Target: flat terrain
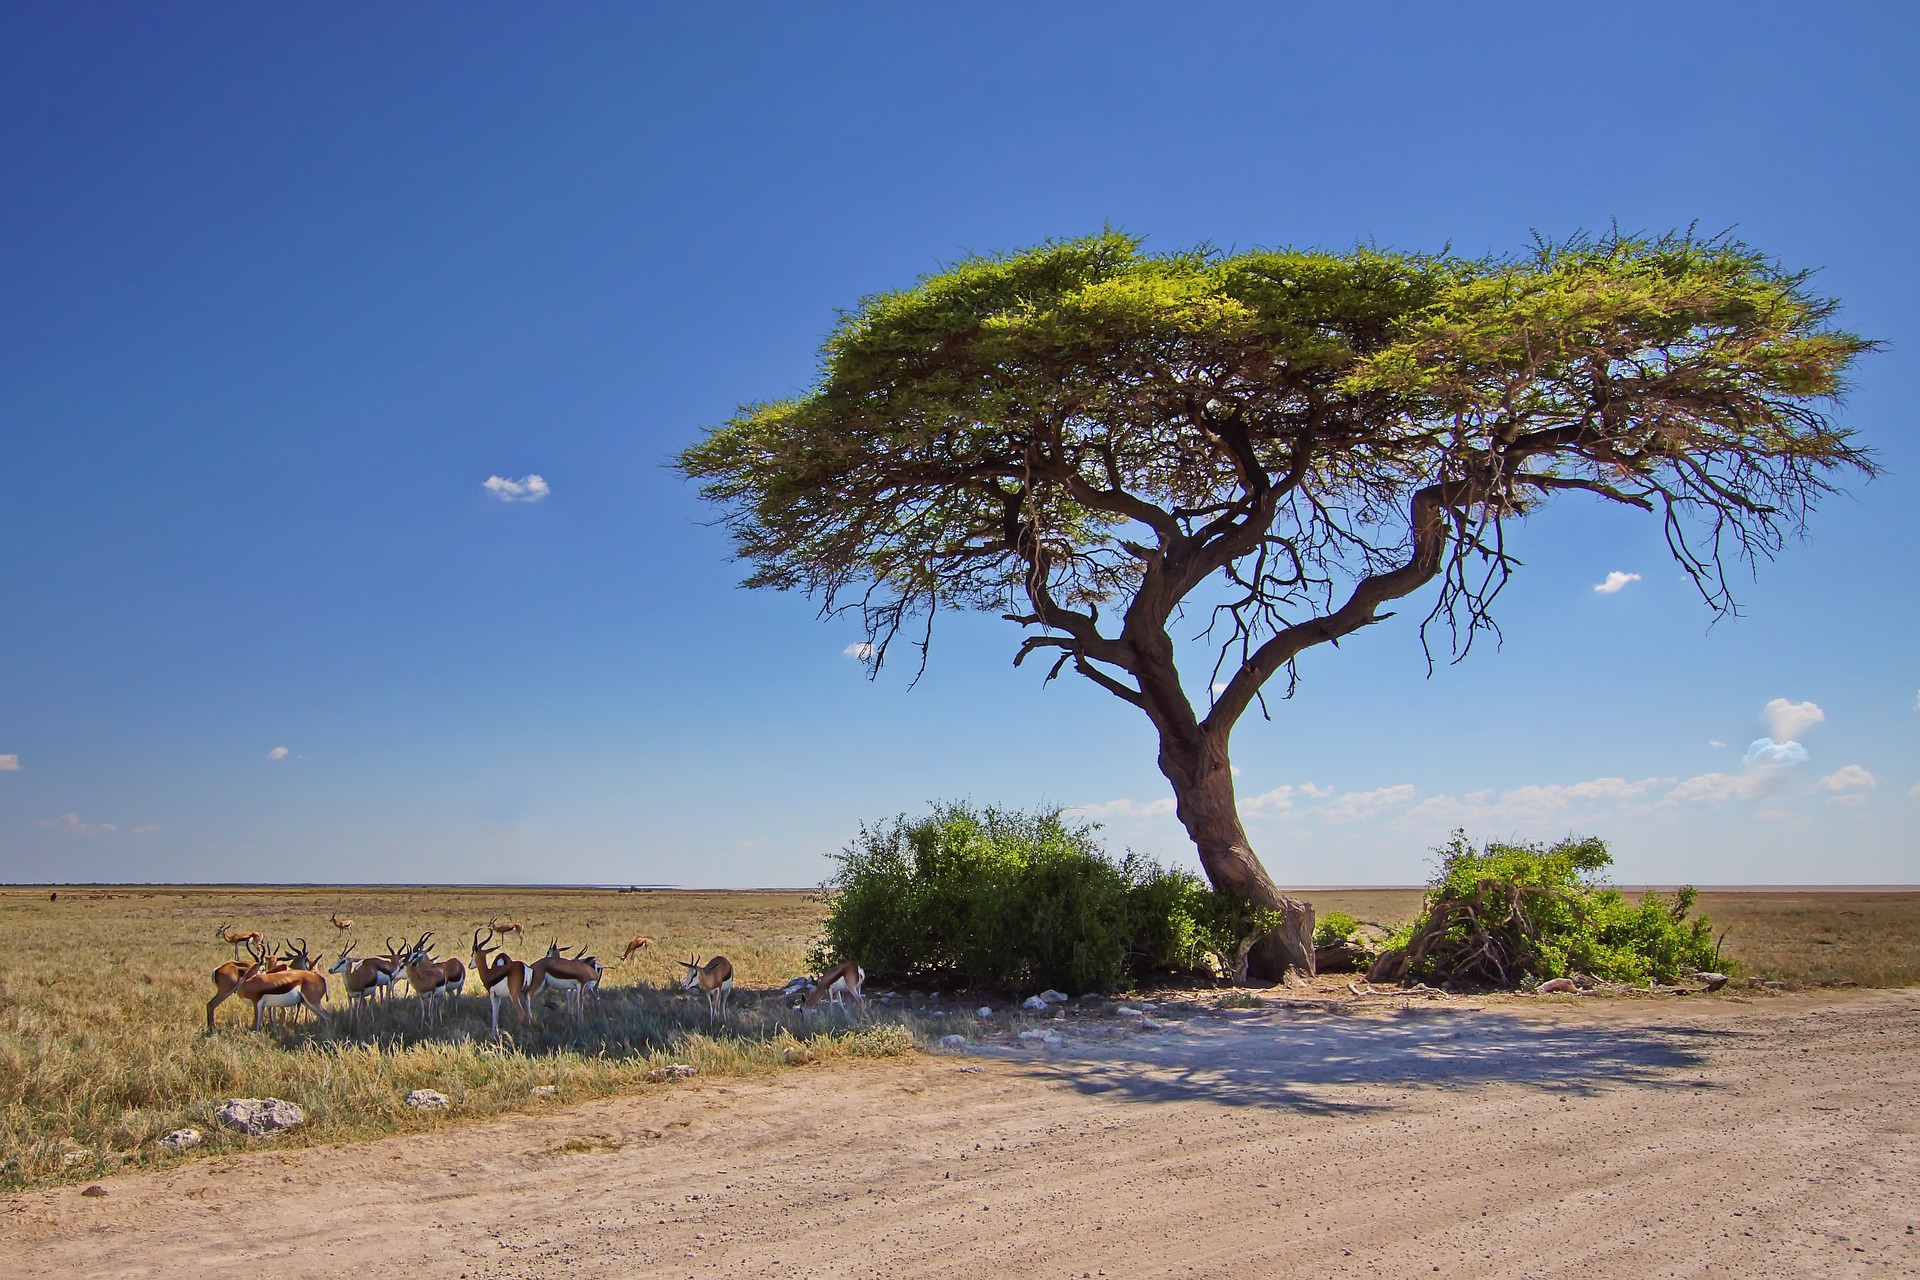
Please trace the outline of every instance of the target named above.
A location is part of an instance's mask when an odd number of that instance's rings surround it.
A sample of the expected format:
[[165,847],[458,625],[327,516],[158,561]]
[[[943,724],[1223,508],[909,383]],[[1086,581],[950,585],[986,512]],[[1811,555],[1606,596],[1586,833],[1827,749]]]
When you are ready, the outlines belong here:
[[1195,998],[1161,1004],[1162,1029],[1074,1010],[1058,1048],[854,1061],[687,1084],[346,1146],[262,1150],[102,1180],[106,1196],[84,1199],[73,1185],[0,1197],[0,1242],[9,1276],[326,1276],[381,1273],[413,1277],[846,1276],[1452,1276],[1456,1277],[1901,1276],[1920,1274],[1920,991],[1879,991],[1627,1000],[1264,1000],[1257,1008],[1221,1010]]

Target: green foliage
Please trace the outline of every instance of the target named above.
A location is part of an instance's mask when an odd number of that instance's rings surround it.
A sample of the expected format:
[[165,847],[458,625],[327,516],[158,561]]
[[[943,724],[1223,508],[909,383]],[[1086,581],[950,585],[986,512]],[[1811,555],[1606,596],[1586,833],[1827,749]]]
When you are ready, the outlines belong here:
[[1028,990],[1055,987],[1072,992],[1117,990],[1158,971],[1190,971],[1208,951],[1231,958],[1240,940],[1267,922],[1264,914],[1209,888],[1195,876],[1132,854],[1115,861],[1098,844],[1096,824],[1069,822],[1057,809],[1023,813],[949,803],[914,821],[902,816],[862,832],[836,859],[839,868],[822,888],[831,905],[812,962],[821,968],[844,959],[857,960],[876,981],[919,983],[930,987]]
[[1460,830],[1439,851],[1440,863],[1420,916],[1393,938],[1372,976],[1514,986],[1577,973],[1612,982],[1672,981],[1717,963],[1709,920],[1690,917],[1696,890],[1683,887],[1670,901],[1651,891],[1634,904],[1599,879],[1612,860],[1604,842],[1594,837],[1565,839],[1551,846],[1490,843],[1477,850]]
[[1315,947],[1330,946],[1347,940],[1355,935],[1360,927],[1360,923],[1355,917],[1343,912],[1333,911],[1319,917],[1314,934]]

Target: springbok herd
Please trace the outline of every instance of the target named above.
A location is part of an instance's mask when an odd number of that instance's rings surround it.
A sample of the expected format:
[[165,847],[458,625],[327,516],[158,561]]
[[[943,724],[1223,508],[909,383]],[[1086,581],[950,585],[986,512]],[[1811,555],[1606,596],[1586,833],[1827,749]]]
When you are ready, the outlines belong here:
[[[575,1024],[584,1022],[584,998],[596,998],[605,967],[581,945],[569,956],[556,937],[544,956],[530,964],[513,958],[494,940],[508,933],[524,937],[521,924],[495,918],[473,932],[470,965],[454,955],[436,960],[431,953],[432,931],[411,942],[387,938],[385,951],[356,959],[357,944],[349,939],[334,962],[321,972],[305,938],[285,941],[276,952],[258,931],[239,932],[223,924],[215,932],[219,941],[233,947],[233,958],[213,970],[214,996],[207,1002],[207,1031],[213,1032],[215,1010],[234,994],[253,1005],[253,1030],[260,1030],[268,1014],[307,1009],[324,1022],[329,973],[342,977],[351,1018],[370,1000],[391,1000],[400,981],[406,981],[424,1026],[444,1019],[449,1002],[466,991],[469,976],[478,978],[488,1002],[492,1033],[499,1038],[501,1004],[509,1005],[521,1026],[534,1021],[534,998],[548,992],[560,997]],[[800,1007],[811,1011],[826,997],[836,1008],[845,994],[864,1018],[863,968],[845,961],[817,979],[799,978],[788,984],[781,996],[801,995]],[[725,956],[714,956],[703,964],[695,953],[682,965],[681,989],[706,996],[711,1026],[724,1022],[734,967]],[[651,945],[654,939],[637,935],[628,942],[619,964]],[[329,920],[344,938],[354,923],[335,912]]]

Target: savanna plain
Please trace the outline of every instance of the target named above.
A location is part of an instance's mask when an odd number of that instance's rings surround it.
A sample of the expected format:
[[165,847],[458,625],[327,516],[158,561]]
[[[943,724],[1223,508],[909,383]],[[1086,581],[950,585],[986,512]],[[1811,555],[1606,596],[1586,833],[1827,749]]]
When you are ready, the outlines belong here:
[[[1779,985],[1687,995],[1473,996],[1371,989],[1328,974],[1311,987],[1235,993],[1198,983],[1029,1013],[1000,993],[901,993],[866,1017],[796,1011],[778,990],[805,967],[824,907],[808,893],[433,888],[57,887],[0,889],[0,1270],[19,1275],[347,1274],[396,1266],[420,1276],[837,1275],[1919,1275],[1920,893],[1889,891],[1703,891],[1699,902],[1746,973]],[[489,919],[522,923],[507,949],[530,960],[556,940],[609,962],[602,995],[577,1028],[556,1008],[494,1042],[483,998],[469,994],[431,1028],[404,996],[350,1020],[333,978],[327,1018],[253,1030],[237,998],[204,1030],[221,925],[307,943],[324,966],[351,940],[363,956],[432,929],[440,953],[463,956]],[[299,1103],[308,1123],[279,1137],[242,1137],[213,1119],[225,1098],[273,1096]],[[737,986],[725,1025],[677,987],[681,959],[719,953],[734,961]],[[1392,926],[1419,909],[1418,890],[1313,891],[1314,905]],[[159,1139],[186,1126],[204,1140],[177,1154]],[[444,1093],[444,1111],[407,1107],[413,1089]],[[654,939],[625,963],[613,963],[635,935]]]

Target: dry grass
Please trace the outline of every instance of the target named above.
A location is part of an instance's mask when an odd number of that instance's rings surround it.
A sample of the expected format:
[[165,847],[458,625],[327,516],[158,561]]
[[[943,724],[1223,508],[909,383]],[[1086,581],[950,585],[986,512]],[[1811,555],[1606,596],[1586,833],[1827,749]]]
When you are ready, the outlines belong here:
[[[206,1138],[196,1154],[237,1150],[258,1141],[231,1134],[212,1119],[225,1098],[278,1096],[305,1107],[310,1123],[277,1143],[310,1144],[423,1128],[540,1104],[532,1088],[551,1084],[559,1102],[649,1088],[648,1071],[681,1061],[710,1076],[778,1069],[785,1050],[803,1044],[815,1060],[905,1052],[913,1031],[895,1022],[852,1033],[818,1013],[810,1021],[750,988],[776,988],[800,971],[820,908],[803,892],[683,893],[679,892],[116,888],[63,890],[54,904],[44,891],[0,890],[0,933],[8,942],[0,977],[0,1187],[34,1185],[175,1158],[157,1143],[170,1130],[193,1126]],[[349,1023],[341,982],[330,979],[330,1019],[255,1034],[246,1028],[248,1008],[236,998],[219,1007],[215,1035],[203,1033],[212,969],[232,954],[213,934],[223,922],[278,938],[304,936],[329,963],[340,949],[328,914],[353,917],[362,955],[392,935],[437,929],[441,952],[466,956],[474,927],[494,914],[524,922],[527,942],[509,949],[524,957],[538,955],[555,936],[611,961],[633,934],[650,934],[657,945],[607,973],[598,1009],[576,1033],[559,1012],[537,1008],[538,1024],[502,1046],[490,1043],[485,1000],[469,994],[440,1026],[424,1032],[405,997]],[[704,1003],[667,987],[688,952],[728,954],[737,967],[729,1024],[717,1035],[708,1034]],[[446,1112],[416,1112],[402,1101],[415,1088],[435,1088],[453,1100]]]

